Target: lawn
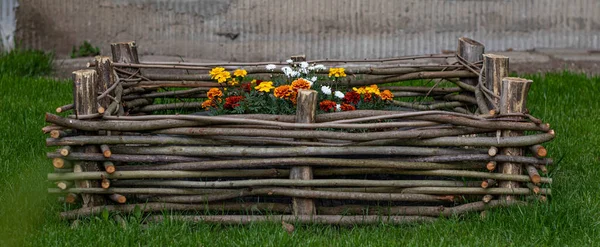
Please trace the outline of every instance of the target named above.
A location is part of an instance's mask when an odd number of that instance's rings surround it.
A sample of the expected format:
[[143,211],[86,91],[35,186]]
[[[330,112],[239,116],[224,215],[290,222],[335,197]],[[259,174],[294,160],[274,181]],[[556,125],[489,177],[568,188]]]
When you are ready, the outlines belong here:
[[0,190],[0,246],[26,245],[41,246],[97,246],[132,245],[155,246],[173,245],[216,246],[388,246],[393,245],[452,246],[581,246],[600,245],[600,130],[600,115],[595,113],[595,109],[600,109],[600,78],[567,72],[524,76],[534,80],[529,99],[529,107],[533,115],[550,122],[558,137],[546,146],[551,157],[555,159],[550,175],[554,178],[553,195],[548,203],[505,209],[492,209],[483,220],[477,213],[458,218],[443,219],[431,224],[397,226],[381,224],[366,226],[343,227],[316,225],[299,226],[293,234],[287,234],[279,224],[254,224],[246,226],[230,226],[168,222],[146,225],[140,223],[141,217],[133,215],[126,216],[128,223],[125,229],[113,221],[100,217],[85,219],[76,227],[57,218],[64,206],[45,192],[49,184],[45,180],[46,174],[52,170],[51,162],[45,158],[46,148],[44,144],[45,135],[40,130],[44,125],[44,112],[52,112],[56,107],[70,102],[72,97],[71,83],[38,77],[48,73],[48,64],[33,55],[31,59],[13,55],[0,56]]

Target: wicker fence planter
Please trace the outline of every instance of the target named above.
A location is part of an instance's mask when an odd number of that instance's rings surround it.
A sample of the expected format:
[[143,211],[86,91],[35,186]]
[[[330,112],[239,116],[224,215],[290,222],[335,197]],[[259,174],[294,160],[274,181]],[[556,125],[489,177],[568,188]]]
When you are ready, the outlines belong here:
[[[298,92],[296,115],[243,114],[210,116],[202,114],[180,114],[160,115],[157,111],[199,108],[201,101],[154,104],[156,98],[205,98],[208,89],[217,85],[206,75],[209,69],[218,65],[229,69],[243,66],[253,77],[267,77],[276,72],[264,69],[265,63],[192,64],[180,63],[139,63],[134,42],[113,44],[113,58],[97,57],[89,70],[74,71],[74,103],[57,108],[57,112],[73,112],[64,117],[46,113],[46,121],[51,124],[42,130],[50,135],[47,146],[57,146],[59,150],[47,154],[56,170],[47,177],[57,185],[47,190],[68,203],[81,203],[81,208],[60,213],[62,218],[70,219],[97,214],[105,210],[113,212],[130,212],[140,209],[145,212],[178,211],[184,215],[166,216],[185,220],[228,223],[244,223],[256,221],[290,221],[347,224],[384,222],[395,223],[419,222],[501,206],[525,204],[527,199],[545,200],[550,193],[551,178],[543,177],[552,161],[541,144],[554,139],[554,131],[540,120],[528,114],[526,106],[527,93],[532,81],[507,76],[508,58],[484,53],[483,44],[462,37],[457,54],[417,56],[391,59],[351,61],[310,61],[329,65],[356,64],[347,68],[348,78],[336,82],[349,87],[421,79],[452,82],[456,87],[416,86],[387,86],[397,98],[429,96],[434,101],[422,102],[393,101],[398,110],[362,110],[317,114],[316,90],[302,90]],[[148,220],[164,220],[159,213]],[[157,88],[184,88],[165,92]],[[418,63],[427,58],[428,64]],[[452,58],[456,63],[445,63]],[[295,62],[303,57],[293,57]]]

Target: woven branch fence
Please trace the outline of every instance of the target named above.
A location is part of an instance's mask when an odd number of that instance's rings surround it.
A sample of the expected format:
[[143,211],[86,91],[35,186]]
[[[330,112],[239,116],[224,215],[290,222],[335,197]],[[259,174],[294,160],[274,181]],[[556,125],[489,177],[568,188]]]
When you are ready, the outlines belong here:
[[[95,215],[107,210],[111,212],[132,212],[137,209],[149,214],[148,220],[159,221],[166,217],[182,220],[228,223],[244,223],[260,221],[289,221],[337,224],[422,222],[444,217],[502,206],[526,204],[528,200],[545,200],[550,193],[551,178],[543,176],[552,162],[542,144],[553,139],[555,135],[549,125],[528,114],[526,102],[531,80],[508,77],[508,57],[484,53],[484,46],[474,40],[460,38],[457,53],[370,60],[322,60],[308,61],[302,56],[291,57],[294,64],[302,61],[333,67],[344,67],[348,76],[335,81],[340,86],[354,87],[395,82],[394,86],[380,85],[394,94],[394,110],[358,110],[317,114],[316,90],[298,90],[296,115],[250,114],[203,115],[201,103],[210,88],[223,86],[213,81],[208,73],[214,66],[229,69],[244,68],[252,78],[271,78],[280,74],[280,70],[265,69],[266,64],[278,66],[289,64],[280,62],[236,63],[140,63],[135,42],[112,44],[112,57],[97,57],[87,70],[74,71],[74,102],[56,109],[63,116],[47,113],[44,132],[51,134],[45,144],[59,148],[47,154],[56,170],[47,177],[56,186],[47,190],[66,203],[80,205],[59,215],[66,220]],[[163,211],[180,212],[175,215],[162,216]],[[431,100],[404,100],[421,97]],[[414,86],[417,78],[422,85]],[[187,114],[192,110],[201,114]]]

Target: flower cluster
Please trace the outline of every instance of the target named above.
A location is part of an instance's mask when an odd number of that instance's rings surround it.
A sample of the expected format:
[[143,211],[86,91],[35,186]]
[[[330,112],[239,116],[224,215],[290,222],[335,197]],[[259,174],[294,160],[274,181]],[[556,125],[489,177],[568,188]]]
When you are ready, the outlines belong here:
[[[226,71],[224,67],[216,67],[209,72],[210,76],[220,84],[226,84],[221,88],[211,88],[207,93],[207,100],[202,103],[203,109],[214,110],[216,114],[231,113],[255,113],[294,114],[299,90],[320,89],[318,96],[320,110],[324,112],[349,111],[360,109],[380,109],[385,104],[393,99],[392,93],[388,90],[381,91],[376,85],[354,88],[347,90],[340,88],[331,82],[347,76],[344,68],[329,68],[328,75],[329,79],[322,82],[317,80],[320,73],[327,75],[326,66],[319,64],[310,64],[306,62],[295,63],[288,59],[289,66],[284,66],[280,68],[284,76],[274,77],[268,81],[257,80],[245,81],[249,73],[243,69],[237,69],[231,72]],[[278,67],[272,63],[264,67],[270,71],[275,71]],[[225,86],[230,86],[229,90]]]
[[[333,97],[322,101],[319,105],[320,109],[326,112],[339,111],[349,111],[356,110],[358,107],[368,103],[381,104],[393,100],[393,94],[388,90],[381,91],[376,84],[367,87],[353,88],[353,90],[345,93],[338,91],[333,92]],[[332,95],[332,89],[328,86],[322,86],[321,90],[324,95]]]

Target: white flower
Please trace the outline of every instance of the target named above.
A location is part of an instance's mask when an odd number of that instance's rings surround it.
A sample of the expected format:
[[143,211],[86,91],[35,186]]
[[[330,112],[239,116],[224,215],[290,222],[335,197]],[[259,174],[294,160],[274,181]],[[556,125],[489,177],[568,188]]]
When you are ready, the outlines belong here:
[[321,89],[322,92],[327,95],[331,95],[332,92],[330,87],[328,86],[322,86]]
[[293,71],[291,67],[287,66],[285,66],[281,68],[282,72],[288,77],[290,77]]
[[317,76],[312,76],[314,77],[311,77],[309,81],[314,82],[317,80]]
[[291,59],[289,59],[285,61],[289,64],[293,63],[293,60]]
[[317,64],[317,65],[310,67],[309,69],[310,71],[310,68],[313,68],[311,69],[317,71],[326,70],[326,67],[325,66],[321,64]]
[[306,62],[301,62],[300,65],[301,68],[308,68],[309,66],[310,65]]
[[342,99],[345,97],[344,93],[343,93],[340,91],[335,91],[334,95],[339,98]]
[[276,67],[277,66],[273,64],[269,64],[264,67],[268,70],[272,70],[271,71],[275,69]]
[[335,109],[336,107],[336,111],[341,111],[341,105],[340,104],[336,104]]
[[310,72],[306,69],[308,68],[301,68],[300,67],[299,72],[303,74],[307,74]]

